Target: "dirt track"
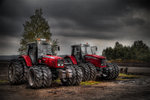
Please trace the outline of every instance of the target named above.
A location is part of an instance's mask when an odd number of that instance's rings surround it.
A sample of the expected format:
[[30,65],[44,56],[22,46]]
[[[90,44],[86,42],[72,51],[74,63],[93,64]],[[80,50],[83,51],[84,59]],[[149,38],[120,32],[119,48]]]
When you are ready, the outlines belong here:
[[[61,86],[61,84],[59,83],[54,83],[54,86],[50,88],[42,89],[38,89],[36,90],[28,88],[26,85],[12,86],[10,86],[5,78],[0,78],[1,79],[0,86],[0,100],[130,100],[128,99],[135,100],[150,100],[150,76],[140,76],[139,78],[127,79],[123,79],[126,77],[122,77],[124,78],[113,81],[107,81],[109,82],[104,81],[100,81],[100,83],[93,85],[85,85],[75,86],[71,86],[65,87],[67,86]],[[2,75],[2,71],[1,69],[1,73]],[[3,72],[3,73],[7,74],[4,72]]]

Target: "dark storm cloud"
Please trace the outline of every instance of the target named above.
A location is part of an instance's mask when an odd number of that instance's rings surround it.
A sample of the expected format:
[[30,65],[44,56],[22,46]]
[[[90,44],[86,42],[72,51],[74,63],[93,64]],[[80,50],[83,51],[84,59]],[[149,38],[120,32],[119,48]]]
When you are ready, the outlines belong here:
[[142,8],[148,10],[150,10],[149,1],[150,0],[126,0],[127,3],[131,6],[133,6],[137,8]]
[[[147,25],[149,24],[149,20],[144,17],[149,16],[149,12],[148,11],[149,9],[148,0],[12,0],[14,1],[6,0],[2,0],[0,3],[1,4],[0,9],[0,34],[3,35],[7,35],[16,36],[22,33],[23,29],[22,23],[23,24],[25,20],[26,20],[31,16],[36,8],[43,8],[43,11],[46,18],[51,20],[48,20],[51,27],[54,35],[58,35],[74,37],[84,37],[104,39],[115,39],[125,37],[129,38],[128,37],[131,33],[141,37],[141,33],[145,35],[142,35],[143,39],[148,36],[149,36],[149,30]],[[125,28],[130,26],[131,28],[127,29],[128,31],[126,32]],[[138,15],[138,12],[140,15],[141,11],[145,16]],[[136,28],[141,30],[139,31],[134,31]],[[55,22],[51,23],[54,18]]]
[[146,23],[145,20],[138,18],[127,18],[129,19],[125,19],[124,21],[126,25],[132,25],[130,26],[135,25],[142,25]]
[[[122,16],[126,13],[127,13],[128,9],[126,9],[126,5],[118,3],[119,2],[113,2],[106,0],[102,1],[104,0],[99,1],[97,0],[92,0],[94,1],[87,0],[87,2],[83,2],[84,0],[82,2],[77,0],[77,1],[72,2],[74,1],[66,2],[62,1],[59,5],[55,6],[55,10],[53,10],[52,5],[47,8],[49,8],[49,12],[50,16],[54,17],[55,18],[67,19],[72,20],[77,24],[76,29],[81,29],[88,30],[88,29],[92,31],[94,30],[101,31],[114,31],[112,30],[121,27],[121,24],[117,22],[113,22],[117,20],[117,17]],[[65,27],[69,27],[71,28],[73,26],[69,26],[62,24],[63,25],[59,24],[64,28]],[[117,0],[113,0],[115,1]],[[78,26],[80,27],[77,27]]]
[[[50,16],[57,19],[57,18],[62,20],[67,19],[72,21],[76,24],[75,25],[71,25],[68,23],[59,23],[59,27],[57,28],[61,29],[61,31],[59,35],[67,36],[80,37],[90,37],[104,39],[118,38],[127,37],[132,37],[131,34],[140,36],[141,33],[144,40],[145,36],[149,34],[145,33],[144,33],[146,26],[146,25],[149,21],[148,19],[144,19],[144,17],[148,16],[149,13],[145,12],[149,9],[148,2],[148,0],[112,0],[114,1],[106,0],[98,0],[100,1],[96,0],[92,1],[84,2],[78,1],[74,1],[66,2],[62,1],[56,6],[55,7],[55,11],[52,7],[53,3],[48,7],[49,11],[49,16]],[[133,28],[126,29],[129,31],[125,33],[124,30],[118,32],[118,30],[129,26]],[[79,30],[78,32],[74,32],[69,30],[71,29],[75,31],[75,30]],[[144,16],[140,16],[141,12],[145,13]],[[133,30],[137,29],[137,31],[138,32],[133,31]],[[138,31],[139,28],[140,31]]]

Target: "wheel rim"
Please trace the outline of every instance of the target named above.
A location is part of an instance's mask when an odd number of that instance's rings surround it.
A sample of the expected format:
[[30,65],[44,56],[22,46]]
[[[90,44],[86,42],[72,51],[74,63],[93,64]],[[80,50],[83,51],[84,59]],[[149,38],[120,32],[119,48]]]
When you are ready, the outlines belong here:
[[29,79],[28,77],[29,81],[29,85],[32,86],[34,85],[34,75],[33,70],[30,70],[29,73]]

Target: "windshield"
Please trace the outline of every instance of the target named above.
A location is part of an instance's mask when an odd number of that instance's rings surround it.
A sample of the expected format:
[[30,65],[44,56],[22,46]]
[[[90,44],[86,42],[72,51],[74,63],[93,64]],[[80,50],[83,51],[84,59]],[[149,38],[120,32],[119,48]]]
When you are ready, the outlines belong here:
[[46,43],[42,42],[44,43],[39,43],[38,46],[38,56],[40,57],[44,55],[48,55],[46,54],[52,55],[51,45],[47,43]]
[[84,55],[87,54],[94,54],[90,46],[82,46],[81,48],[82,52]]
[[81,46],[82,53],[83,55],[90,54],[96,54],[97,48],[96,46]]

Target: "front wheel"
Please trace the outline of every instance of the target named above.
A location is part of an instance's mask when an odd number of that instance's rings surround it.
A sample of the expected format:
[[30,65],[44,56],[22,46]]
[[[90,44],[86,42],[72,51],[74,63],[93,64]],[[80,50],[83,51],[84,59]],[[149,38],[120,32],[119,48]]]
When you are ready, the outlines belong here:
[[67,68],[65,69],[70,69],[72,72],[72,77],[69,78],[61,79],[62,84],[66,86],[77,85],[79,85],[82,80],[82,72],[80,68],[81,67],[79,67],[76,65],[70,65],[65,67]]
[[37,65],[39,66],[34,66],[30,68],[29,67],[28,78],[28,83],[31,88],[41,88],[44,87],[42,88],[46,87],[50,87],[52,82],[52,75],[51,70],[47,67],[43,65]]
[[64,79],[65,78],[61,79],[61,83],[66,86],[70,86],[75,84],[76,78],[76,72],[73,66],[74,65],[69,65],[64,67],[66,68],[64,69],[68,70],[68,69],[72,71],[72,77],[68,78],[66,78]]

